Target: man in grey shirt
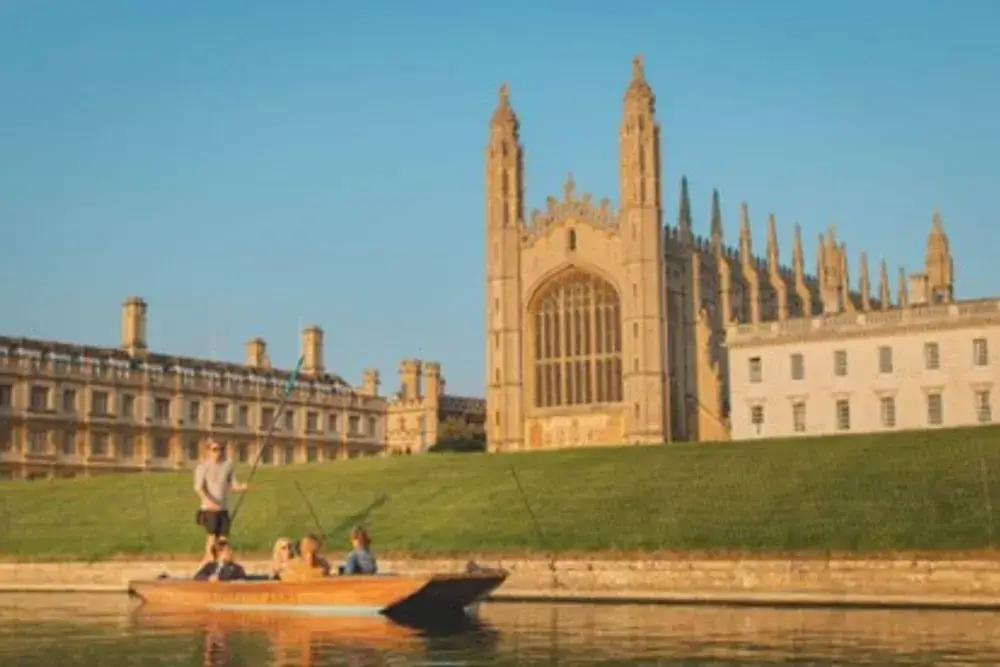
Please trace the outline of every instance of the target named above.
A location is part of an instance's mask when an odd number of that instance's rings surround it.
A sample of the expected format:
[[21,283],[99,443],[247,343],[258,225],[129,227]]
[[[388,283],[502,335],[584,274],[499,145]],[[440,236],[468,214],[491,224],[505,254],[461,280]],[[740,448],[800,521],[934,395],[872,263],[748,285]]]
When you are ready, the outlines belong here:
[[197,466],[194,473],[194,489],[200,499],[200,507],[196,516],[196,522],[206,530],[206,559],[211,558],[213,549],[219,537],[228,535],[230,523],[228,511],[228,491],[245,492],[248,485],[237,482],[233,462],[222,459],[222,446],[217,442],[210,439],[207,444],[207,456]]

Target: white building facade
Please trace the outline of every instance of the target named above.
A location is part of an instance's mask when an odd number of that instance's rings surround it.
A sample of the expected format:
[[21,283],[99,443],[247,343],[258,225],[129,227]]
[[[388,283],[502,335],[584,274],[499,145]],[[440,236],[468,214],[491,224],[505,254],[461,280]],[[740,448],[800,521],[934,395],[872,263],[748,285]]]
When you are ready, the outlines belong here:
[[1000,382],[1000,299],[933,305],[921,305],[881,312],[857,313],[732,327],[727,337],[731,377],[731,419],[733,439],[792,437],[966,426],[993,423],[998,407],[997,398]]
[[954,301],[952,260],[948,240],[937,214],[927,244],[925,270],[901,281],[895,305],[891,305],[883,269],[881,300],[876,308],[865,298],[860,303],[844,297],[833,281],[824,292],[823,315],[773,322],[730,325],[725,339],[730,369],[730,422],[732,439],[795,437],[957,427],[991,424],[997,414],[1000,377],[1000,299]]

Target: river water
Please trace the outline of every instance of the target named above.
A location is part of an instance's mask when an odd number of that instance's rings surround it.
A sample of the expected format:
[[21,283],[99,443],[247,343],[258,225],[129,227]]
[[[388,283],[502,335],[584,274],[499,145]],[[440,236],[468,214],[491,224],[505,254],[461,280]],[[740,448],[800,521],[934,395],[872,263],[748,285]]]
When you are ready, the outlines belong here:
[[0,665],[69,667],[80,666],[202,667],[227,665],[249,667],[411,666],[459,667],[465,665],[649,665],[722,667],[780,665],[901,666],[922,665],[1000,665],[1000,613],[982,612],[758,609],[705,607],[488,603],[481,606],[475,619],[459,627],[414,630],[380,619],[318,619],[250,614],[240,615],[202,614],[179,616],[140,608],[124,595],[0,594]]

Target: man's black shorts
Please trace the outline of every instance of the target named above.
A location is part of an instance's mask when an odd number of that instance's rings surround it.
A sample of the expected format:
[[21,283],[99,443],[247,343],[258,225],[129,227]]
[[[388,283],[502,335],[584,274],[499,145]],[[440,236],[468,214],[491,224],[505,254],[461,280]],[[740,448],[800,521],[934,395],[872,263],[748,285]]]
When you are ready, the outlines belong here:
[[227,510],[218,511],[208,510],[199,510],[196,518],[199,525],[203,526],[207,534],[218,536],[228,535],[230,524],[230,518]]

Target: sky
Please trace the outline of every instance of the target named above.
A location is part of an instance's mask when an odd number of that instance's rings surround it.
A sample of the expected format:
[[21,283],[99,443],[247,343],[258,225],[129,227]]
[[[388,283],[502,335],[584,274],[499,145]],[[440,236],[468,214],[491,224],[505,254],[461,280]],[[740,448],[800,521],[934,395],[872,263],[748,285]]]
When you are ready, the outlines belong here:
[[357,384],[365,367],[378,367],[386,394],[398,389],[398,362],[409,357],[441,361],[450,393],[484,395],[484,150],[499,85],[507,81],[525,146],[527,208],[541,208],[572,171],[578,191],[617,201],[618,127],[634,54],[642,53],[663,135],[664,223],[675,224],[680,178],[688,176],[698,232],[707,233],[711,190],[720,189],[727,240],[737,241],[739,203],[748,202],[756,250],[765,248],[767,214],[776,215],[783,259],[789,260],[794,223],[803,227],[807,267],[815,266],[815,237],[833,223],[848,249],[855,282],[858,252],[866,249],[874,275],[883,256],[894,281],[898,267],[920,271],[933,211],[939,209],[950,237],[960,298],[1000,295],[1000,276],[991,265],[1000,244],[1000,161],[1000,2],[926,0],[570,2],[379,1],[151,0],[0,0],[0,334],[112,346],[120,342],[120,302],[135,294],[149,302],[149,345],[157,351],[241,362],[245,340],[264,337],[275,365],[292,366],[299,353],[299,327],[318,323],[326,332],[326,367]]

